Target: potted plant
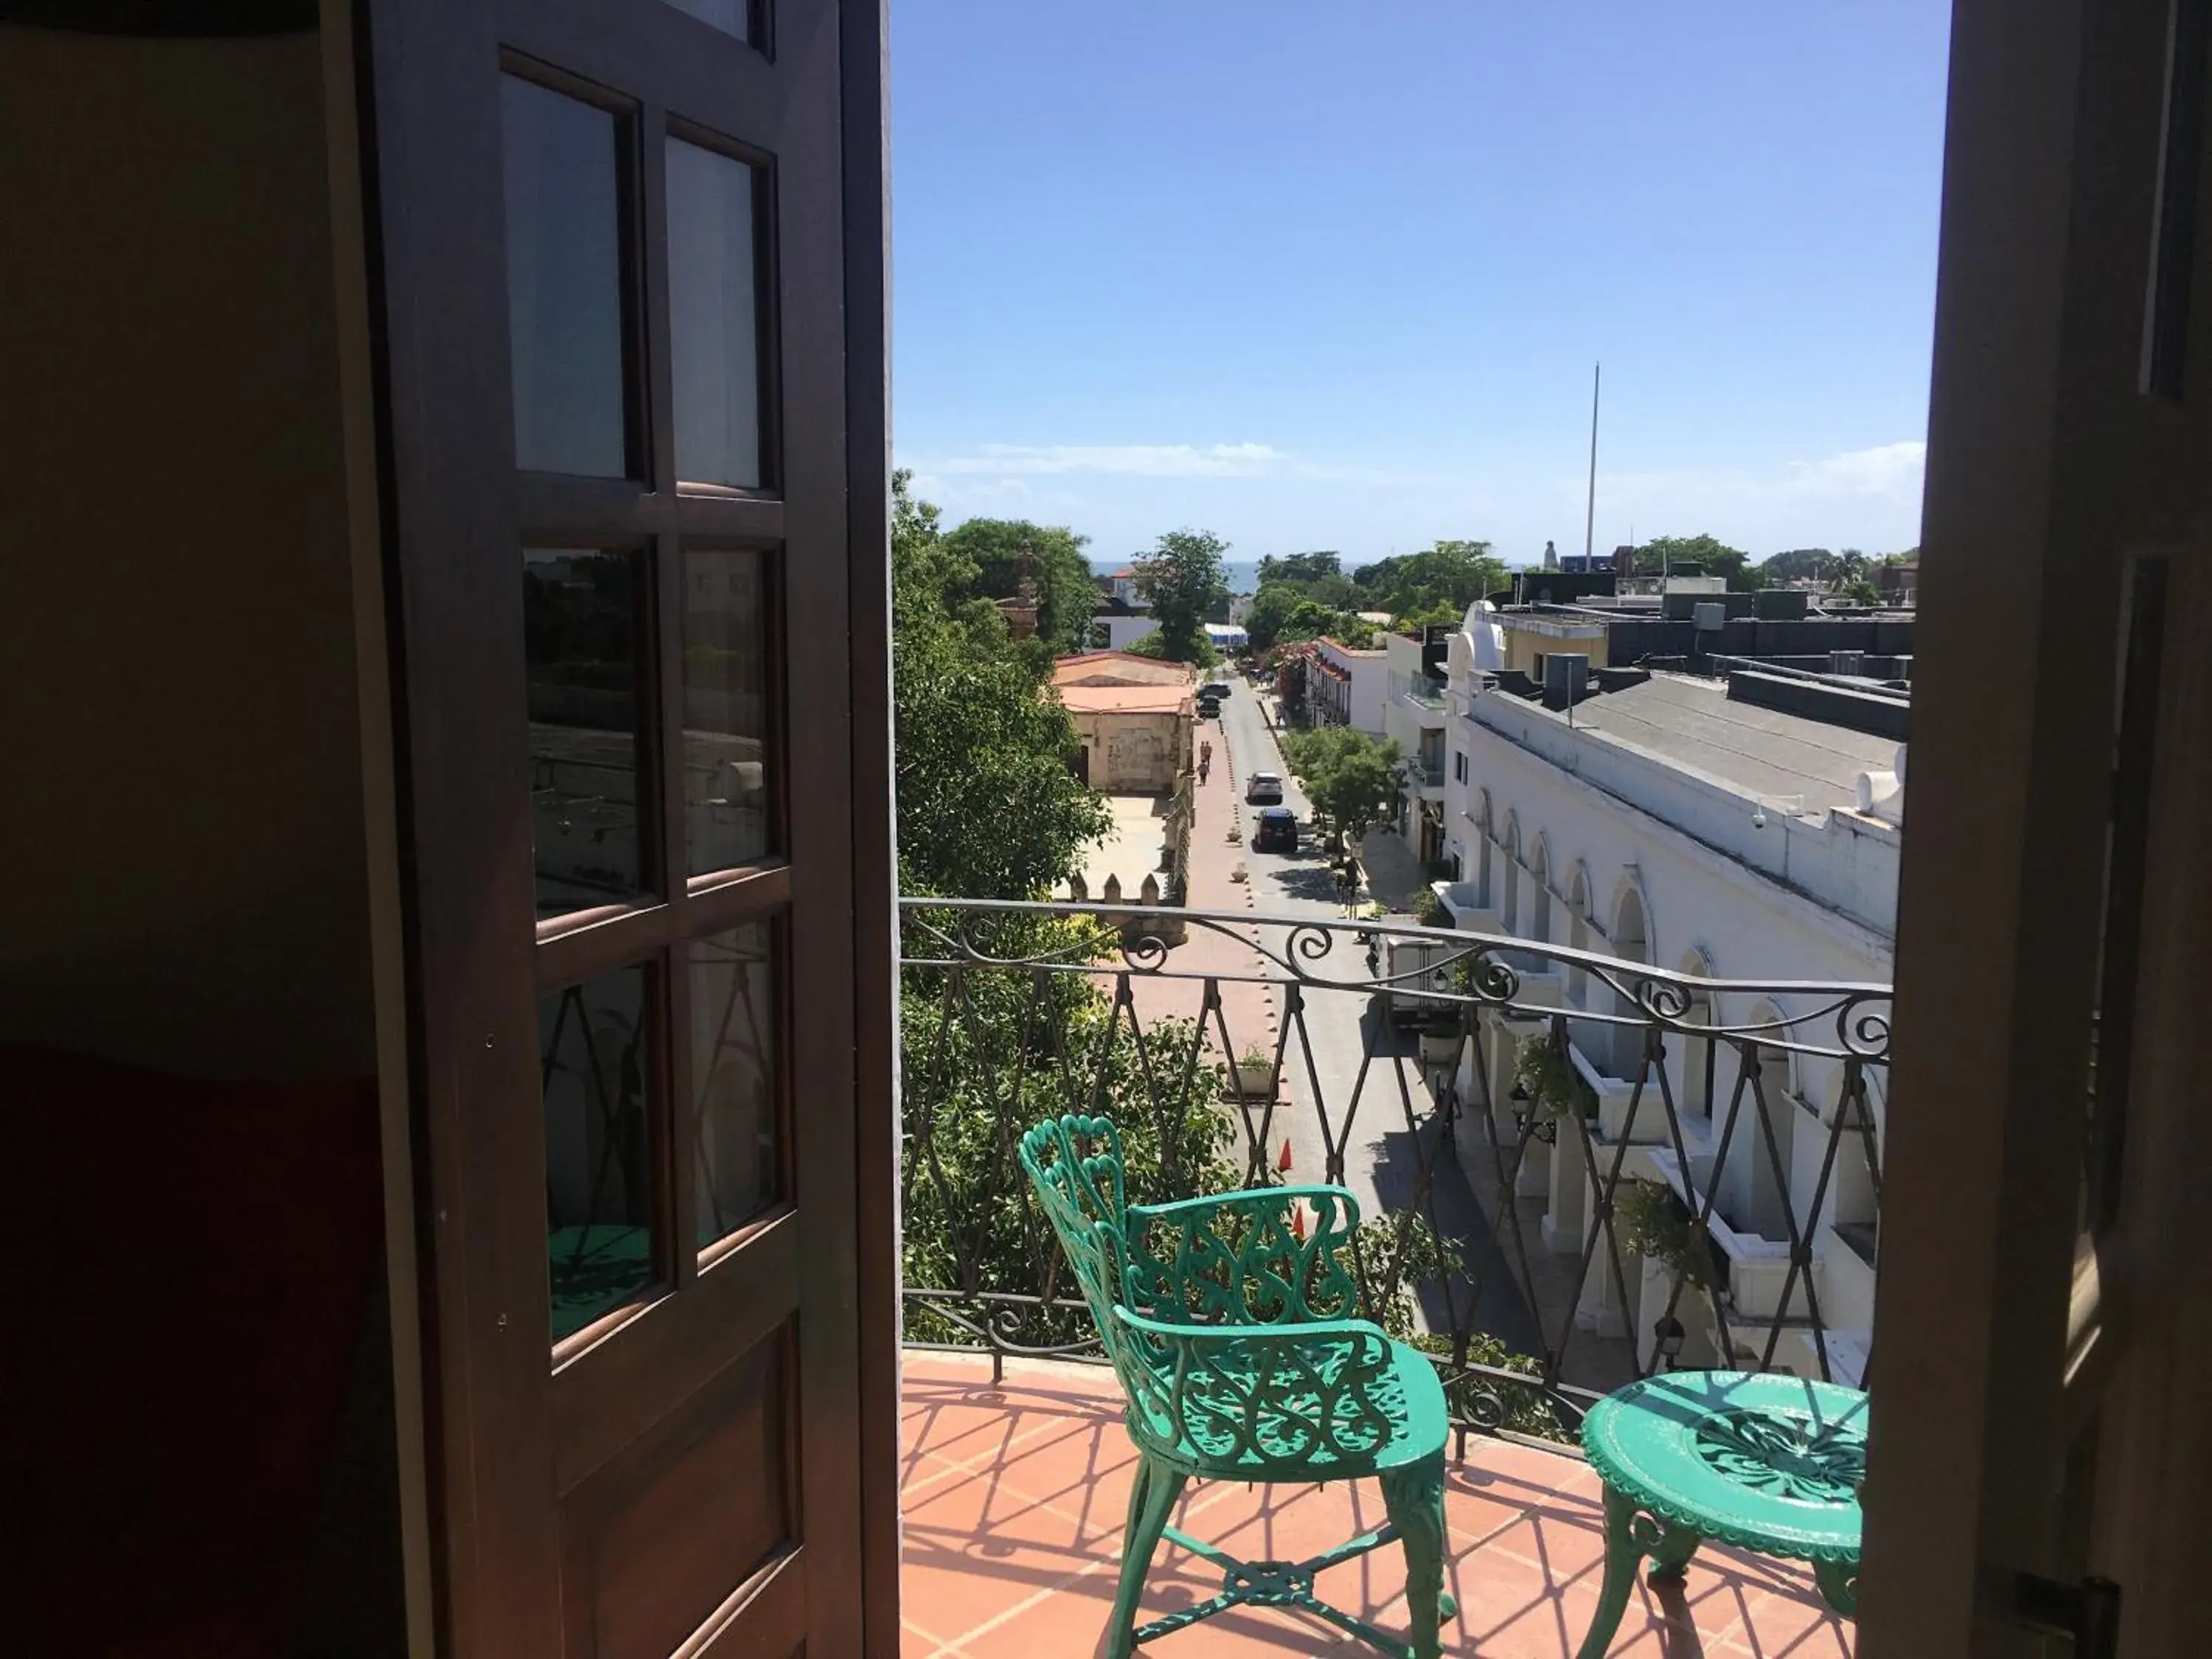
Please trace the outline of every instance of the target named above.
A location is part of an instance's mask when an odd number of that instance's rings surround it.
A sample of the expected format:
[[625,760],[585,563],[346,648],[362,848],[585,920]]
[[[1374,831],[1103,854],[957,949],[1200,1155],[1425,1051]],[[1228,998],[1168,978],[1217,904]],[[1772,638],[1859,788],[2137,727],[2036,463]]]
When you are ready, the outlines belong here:
[[1463,1036],[1461,1020],[1455,1012],[1431,1012],[1423,1021],[1419,1029],[1419,1054],[1424,1066],[1440,1066],[1451,1064],[1457,1060]]
[[1596,1094],[1575,1070],[1563,1047],[1555,1045],[1549,1036],[1538,1034],[1522,1039],[1516,1057],[1515,1084],[1528,1098],[1532,1114],[1543,1122],[1564,1116],[1590,1117],[1597,1109]]
[[1275,1090],[1276,1067],[1273,1057],[1256,1046],[1247,1049],[1236,1063],[1239,1093],[1244,1096],[1272,1097]]
[[1708,1232],[1671,1186],[1653,1180],[1632,1179],[1623,1183],[1616,1198],[1614,1212],[1621,1241],[1630,1251],[1662,1265],[1672,1275],[1693,1288],[1710,1291],[1718,1281],[1717,1266]]

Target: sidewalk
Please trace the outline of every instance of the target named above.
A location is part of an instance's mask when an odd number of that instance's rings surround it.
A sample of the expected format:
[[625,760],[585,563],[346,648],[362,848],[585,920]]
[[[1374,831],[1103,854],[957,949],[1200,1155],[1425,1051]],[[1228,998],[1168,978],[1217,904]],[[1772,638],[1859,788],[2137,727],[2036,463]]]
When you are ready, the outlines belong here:
[[[1232,878],[1247,857],[1250,828],[1240,805],[1241,788],[1222,729],[1216,721],[1200,721],[1194,741],[1213,744],[1208,781],[1193,786],[1195,810],[1186,878],[1185,904],[1193,908],[1249,910],[1254,903],[1249,884]],[[1207,1021],[1206,1044],[1219,1054],[1222,1027],[1225,1025],[1231,1052],[1219,1055],[1225,1061],[1254,1047],[1274,1054],[1279,1014],[1275,994],[1270,987],[1224,979],[1220,984],[1221,1022]],[[1185,943],[1170,951],[1165,972],[1175,975],[1255,975],[1267,969],[1255,949],[1256,930],[1244,926],[1229,933],[1194,923]],[[1132,979],[1133,1000],[1146,1030],[1160,1018],[1196,1018],[1202,1005],[1201,980],[1136,975]]]
[[1360,856],[1370,897],[1395,911],[1408,909],[1413,896],[1429,882],[1414,853],[1395,831],[1386,828],[1369,830],[1361,841]]

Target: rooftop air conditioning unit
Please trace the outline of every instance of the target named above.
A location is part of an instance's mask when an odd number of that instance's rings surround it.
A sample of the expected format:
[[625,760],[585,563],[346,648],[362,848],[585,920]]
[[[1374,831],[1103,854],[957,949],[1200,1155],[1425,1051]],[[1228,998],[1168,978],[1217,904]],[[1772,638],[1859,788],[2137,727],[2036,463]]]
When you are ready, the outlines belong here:
[[1832,674],[1843,676],[1857,676],[1862,674],[1864,653],[1861,650],[1835,649],[1829,653],[1829,672]]
[[1726,608],[1723,603],[1708,601],[1696,604],[1692,611],[1694,628],[1700,632],[1719,632],[1725,623]]

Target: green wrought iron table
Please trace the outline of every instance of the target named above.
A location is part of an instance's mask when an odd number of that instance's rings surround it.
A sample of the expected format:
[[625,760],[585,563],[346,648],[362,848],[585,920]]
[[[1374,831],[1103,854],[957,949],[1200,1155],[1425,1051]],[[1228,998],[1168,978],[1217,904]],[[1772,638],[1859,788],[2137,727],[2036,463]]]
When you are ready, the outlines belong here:
[[1824,1599],[1840,1613],[1853,1613],[1862,1528],[1857,1490],[1863,1477],[1867,1396],[1856,1389],[1782,1375],[1684,1370],[1648,1378],[1620,1390],[1590,1409],[1582,1427],[1583,1446],[1603,1482],[1607,1542],[1601,1601],[1577,1659],[1601,1659],[1626,1609],[1639,1565],[1649,1556],[1654,1581],[1680,1577],[1698,1547],[1708,1539],[1752,1552],[1809,1562]]

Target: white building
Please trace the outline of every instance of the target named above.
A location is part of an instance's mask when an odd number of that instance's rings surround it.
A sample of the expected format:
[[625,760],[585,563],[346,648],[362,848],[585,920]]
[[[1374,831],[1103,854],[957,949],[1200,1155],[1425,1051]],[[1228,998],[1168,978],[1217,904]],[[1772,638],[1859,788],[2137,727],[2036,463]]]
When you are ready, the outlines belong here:
[[[1894,739],[1731,698],[1728,683],[1662,674],[1558,709],[1498,690],[1477,659],[1498,660],[1494,623],[1477,607],[1451,642],[1444,730],[1443,844],[1456,879],[1436,884],[1456,927],[1593,951],[1705,979],[1882,982],[1892,980],[1905,752]],[[1749,1322],[1771,1322],[1789,1266],[1785,1202],[1802,1226],[1807,1221],[1840,1090],[1840,1065],[1761,1048],[1759,1078],[1787,1185],[1776,1182],[1750,1091],[1722,1169],[1713,1235],[1729,1259],[1728,1295]],[[1532,1144],[1517,1191],[1553,1249],[1579,1254],[1592,1224],[1586,1155],[1609,1170],[1644,1060],[1641,1030],[1570,1020],[1571,1060],[1599,1101],[1588,1139],[1562,1126],[1555,1146]],[[1812,1229],[1814,1285],[1838,1376],[1850,1376],[1872,1316],[1875,1194],[1863,1152],[1847,1139]],[[1649,1075],[1623,1173],[1708,1191],[1719,1133],[1737,1083],[1737,1052],[1715,1042],[1668,1040],[1662,1065],[1684,1127],[1692,1182],[1686,1182]],[[1593,975],[1531,955],[1523,960],[1522,1000],[1598,1014],[1627,1005]],[[1589,1274],[1575,1312],[1586,1326],[1648,1347],[1656,1312],[1624,1308],[1609,1272]],[[1486,1017],[1488,1098],[1506,1136],[1517,1041],[1545,1027]],[[1717,994],[1692,1003],[1692,1023],[1740,1025],[1812,1013],[1804,998]],[[1718,1360],[1709,1302],[1685,1295],[1676,1313],[1691,1328],[1689,1359]],[[1632,1296],[1664,1307],[1672,1282],[1640,1259],[1630,1265]],[[1817,1362],[1788,1338],[1776,1360],[1817,1374]],[[1459,1150],[1480,1189],[1480,1136],[1466,1135]],[[1470,1053],[1461,1071],[1462,1097],[1481,1099]],[[1873,1098],[1878,1141],[1886,1104]]]
[[1393,631],[1384,635],[1385,678],[1383,735],[1398,744],[1403,760],[1405,779],[1399,805],[1396,830],[1413,855],[1425,866],[1444,859],[1445,701],[1443,681],[1428,672],[1429,651],[1420,637]]
[[1323,636],[1313,641],[1316,652],[1309,666],[1307,699],[1310,716],[1316,725],[1347,725],[1379,738],[1385,735],[1383,719],[1387,673],[1384,649],[1355,649]]

